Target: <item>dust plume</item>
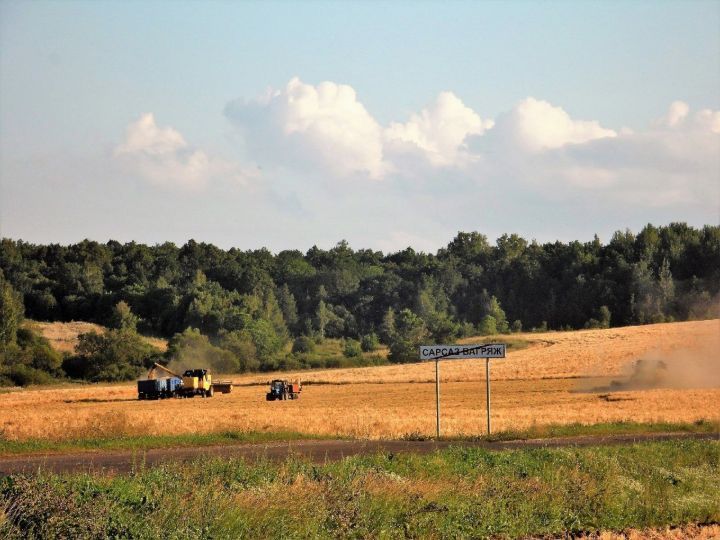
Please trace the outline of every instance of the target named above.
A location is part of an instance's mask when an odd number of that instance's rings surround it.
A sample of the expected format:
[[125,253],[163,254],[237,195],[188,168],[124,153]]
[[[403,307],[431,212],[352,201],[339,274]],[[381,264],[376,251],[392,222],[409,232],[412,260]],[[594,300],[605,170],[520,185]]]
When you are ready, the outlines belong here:
[[207,369],[212,373],[216,374],[221,373],[233,373],[237,371],[237,360],[231,352],[213,346],[207,343],[186,342],[174,355],[167,367],[176,373],[181,374],[187,370],[200,368]]
[[720,388],[720,333],[704,339],[700,342],[692,343],[687,346],[668,351],[650,353],[626,365],[624,369],[625,374],[620,378],[611,381],[608,387],[595,389],[607,391],[635,390],[659,388]]

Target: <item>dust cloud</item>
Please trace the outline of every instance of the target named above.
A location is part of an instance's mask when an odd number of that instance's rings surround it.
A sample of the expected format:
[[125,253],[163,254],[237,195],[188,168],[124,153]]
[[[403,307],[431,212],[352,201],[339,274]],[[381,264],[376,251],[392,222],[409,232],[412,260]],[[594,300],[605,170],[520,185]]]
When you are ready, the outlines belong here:
[[190,369],[196,369],[200,368],[205,369],[214,374],[221,373],[233,373],[237,371],[237,362],[233,354],[227,351],[213,347],[203,343],[189,343],[182,347],[179,351],[171,360],[167,368],[176,373],[181,374]]
[[670,351],[658,351],[649,353],[643,357],[632,362],[625,366],[623,376],[611,380],[608,386],[592,389],[596,391],[614,391],[637,390],[660,388],[683,389],[688,388],[720,388],[720,332],[714,336],[706,338],[701,342],[690,343],[688,346]]

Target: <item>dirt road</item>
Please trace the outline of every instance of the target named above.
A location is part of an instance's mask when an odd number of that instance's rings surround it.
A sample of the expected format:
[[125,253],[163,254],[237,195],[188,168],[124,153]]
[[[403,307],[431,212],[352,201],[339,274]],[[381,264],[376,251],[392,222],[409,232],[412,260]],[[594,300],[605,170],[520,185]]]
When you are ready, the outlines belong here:
[[298,455],[319,463],[341,459],[348,456],[380,452],[391,453],[410,452],[422,454],[454,446],[478,447],[494,451],[525,448],[546,448],[605,445],[632,444],[638,442],[685,439],[706,440],[720,440],[720,434],[688,433],[646,434],[576,437],[495,442],[479,441],[449,441],[355,440],[311,440],[275,443],[169,448],[134,451],[129,450],[105,452],[90,451],[71,453],[5,457],[0,458],[0,476],[18,473],[31,473],[43,470],[59,473],[88,472],[107,474],[126,473],[139,468],[151,466],[170,461],[186,461],[201,457],[209,457],[282,460],[291,455]]

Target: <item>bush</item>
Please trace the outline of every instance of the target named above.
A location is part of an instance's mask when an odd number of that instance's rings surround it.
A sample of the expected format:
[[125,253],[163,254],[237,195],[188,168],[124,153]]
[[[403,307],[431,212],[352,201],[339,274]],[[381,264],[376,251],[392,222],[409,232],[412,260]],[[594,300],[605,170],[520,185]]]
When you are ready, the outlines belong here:
[[346,339],[343,346],[343,355],[347,358],[354,358],[362,356],[362,350],[360,342],[352,339]]
[[311,353],[315,351],[316,347],[314,340],[307,336],[300,336],[294,340],[292,349],[292,353],[303,354]]
[[78,335],[79,342],[76,348],[77,354],[76,358],[70,358],[63,362],[63,368],[69,376],[94,381],[117,381],[134,379],[145,369],[149,367],[160,358],[160,352],[141,338],[135,331],[127,330],[111,330],[102,334],[91,332]]
[[12,366],[5,375],[9,379],[17,386],[27,386],[31,384],[48,384],[54,382],[53,377],[44,371],[20,364],[21,365]]
[[478,329],[480,334],[485,335],[493,335],[498,333],[497,324],[496,318],[490,315],[486,315],[481,321]]
[[250,334],[246,329],[241,331],[223,332],[221,335],[220,346],[234,355],[236,366],[236,370],[240,372],[255,371],[259,368],[260,362],[257,357],[257,350]]
[[535,327],[531,329],[531,332],[547,332],[548,328],[547,321],[542,321],[541,325],[539,327]]
[[326,367],[329,368],[337,368],[342,367],[343,362],[341,358],[333,357],[332,358],[328,358],[325,362]]
[[512,324],[511,328],[512,332],[517,333],[522,332],[522,322],[519,320],[515,320]]
[[459,333],[460,337],[467,337],[474,336],[476,332],[476,329],[471,322],[463,322],[460,326]]
[[380,346],[380,341],[378,336],[374,332],[369,334],[361,336],[361,343],[360,341],[362,351],[367,352],[373,352],[377,350]]
[[48,340],[27,328],[20,328],[17,333],[17,344],[28,352],[29,360],[29,366],[36,369],[44,371],[50,374],[59,375],[62,362],[62,355],[53,349]]
[[609,328],[611,319],[611,313],[609,309],[606,305],[602,305],[599,309],[600,322],[601,328]]

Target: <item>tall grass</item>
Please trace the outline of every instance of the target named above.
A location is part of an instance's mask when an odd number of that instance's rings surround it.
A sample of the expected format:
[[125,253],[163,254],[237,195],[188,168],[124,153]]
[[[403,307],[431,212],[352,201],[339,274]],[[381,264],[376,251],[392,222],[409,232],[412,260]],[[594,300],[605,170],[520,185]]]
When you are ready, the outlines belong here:
[[182,465],[172,464],[115,477],[39,475],[10,477],[0,481],[0,536],[11,538],[71,537],[76,538],[130,537],[135,538],[473,538],[568,534],[695,523],[707,523],[720,521],[720,442],[677,441],[616,447],[528,450],[493,453],[475,448],[454,448],[425,456],[381,454],[352,458],[320,466],[293,457],[277,465],[267,461],[207,460]]

